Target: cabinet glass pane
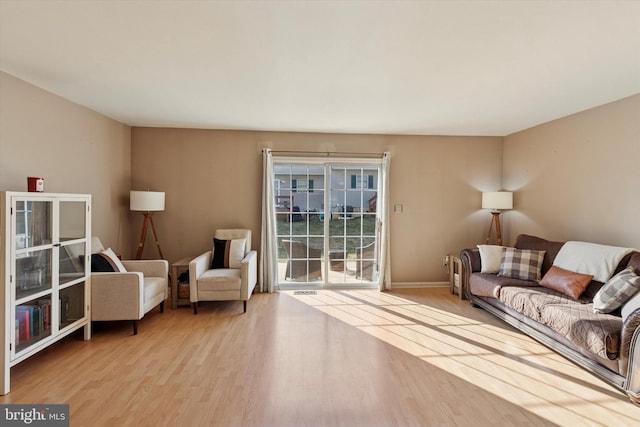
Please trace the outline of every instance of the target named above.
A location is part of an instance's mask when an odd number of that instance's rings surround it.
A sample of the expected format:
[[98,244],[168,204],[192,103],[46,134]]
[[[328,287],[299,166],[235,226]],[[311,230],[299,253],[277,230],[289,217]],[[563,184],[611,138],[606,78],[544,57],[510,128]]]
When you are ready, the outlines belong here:
[[52,243],[52,211],[53,203],[50,201],[16,201],[16,249],[20,249],[38,246]]
[[52,249],[44,249],[42,250],[23,252],[16,256],[16,269],[15,274],[16,294],[16,298],[20,299],[28,296],[52,288]]
[[84,264],[85,256],[85,242],[71,244],[61,246],[59,252],[59,283],[62,284],[78,279],[84,276],[85,272]]
[[16,306],[15,313],[15,343],[16,353],[51,335],[52,315],[52,307],[50,298],[41,298],[29,301],[26,303]]
[[86,203],[83,201],[61,201],[59,205],[60,225],[59,234],[60,232],[60,240],[64,241],[82,238],[86,237],[85,217],[86,209]]
[[60,329],[61,329],[84,317],[84,307],[85,303],[84,298],[85,293],[84,290],[85,282],[83,282],[60,290]]

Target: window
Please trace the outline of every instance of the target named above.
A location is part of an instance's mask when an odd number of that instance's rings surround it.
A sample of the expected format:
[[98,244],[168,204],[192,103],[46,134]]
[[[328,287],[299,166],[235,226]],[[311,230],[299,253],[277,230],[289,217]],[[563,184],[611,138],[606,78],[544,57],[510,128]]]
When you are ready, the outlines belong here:
[[349,188],[356,189],[374,189],[374,175],[368,174],[367,175],[361,174],[356,175],[352,173],[351,178],[351,187]]
[[307,191],[311,193],[313,192],[314,186],[314,180],[312,179],[292,179],[292,192],[299,192],[297,191],[303,192]]

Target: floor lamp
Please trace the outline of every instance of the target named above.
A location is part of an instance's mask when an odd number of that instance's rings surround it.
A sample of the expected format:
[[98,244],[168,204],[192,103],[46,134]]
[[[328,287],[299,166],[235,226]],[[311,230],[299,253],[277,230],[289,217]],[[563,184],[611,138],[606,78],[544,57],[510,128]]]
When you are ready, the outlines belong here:
[[144,219],[139,243],[136,255],[136,259],[141,259],[146,239],[147,232],[149,225],[150,225],[159,254],[161,259],[164,259],[164,257],[159,243],[152,216],[154,211],[163,211],[165,208],[165,192],[140,191],[130,191],[130,210],[135,211],[143,211]]
[[489,244],[490,239],[493,227],[495,223],[497,238],[497,244],[502,246],[502,241],[500,219],[500,210],[505,210],[512,209],[513,205],[513,192],[502,191],[498,192],[482,192],[482,209],[491,209],[492,218],[486,240],[486,244]]

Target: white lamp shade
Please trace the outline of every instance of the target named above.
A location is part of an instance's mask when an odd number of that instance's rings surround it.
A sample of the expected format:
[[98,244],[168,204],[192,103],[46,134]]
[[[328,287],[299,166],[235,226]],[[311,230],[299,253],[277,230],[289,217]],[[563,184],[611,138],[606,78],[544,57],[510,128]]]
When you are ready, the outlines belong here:
[[499,210],[512,209],[513,207],[513,193],[506,191],[502,191],[498,192],[482,192],[482,208],[485,209]]
[[135,211],[163,211],[165,208],[165,192],[139,191],[130,191],[130,210]]

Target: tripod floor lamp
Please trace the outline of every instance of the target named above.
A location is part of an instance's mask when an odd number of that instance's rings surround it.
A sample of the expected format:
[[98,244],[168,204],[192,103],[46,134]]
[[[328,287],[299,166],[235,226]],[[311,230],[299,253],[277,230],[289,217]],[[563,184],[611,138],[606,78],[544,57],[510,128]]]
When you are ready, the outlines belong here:
[[500,219],[500,210],[508,210],[513,208],[513,192],[501,191],[499,192],[482,192],[482,209],[491,209],[492,218],[487,236],[486,243],[489,244],[490,239],[494,225],[495,224],[498,245],[502,245],[502,241]]
[[136,255],[136,259],[141,259],[146,239],[148,227],[151,226],[153,237],[161,259],[164,259],[157,235],[152,216],[154,211],[163,211],[165,208],[165,192],[140,191],[130,191],[130,210],[135,211],[143,211],[144,219],[139,243]]

